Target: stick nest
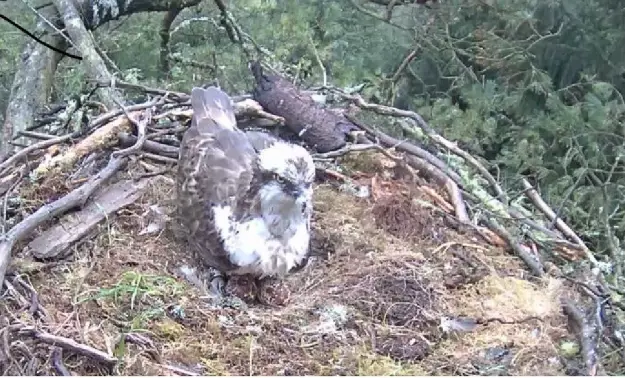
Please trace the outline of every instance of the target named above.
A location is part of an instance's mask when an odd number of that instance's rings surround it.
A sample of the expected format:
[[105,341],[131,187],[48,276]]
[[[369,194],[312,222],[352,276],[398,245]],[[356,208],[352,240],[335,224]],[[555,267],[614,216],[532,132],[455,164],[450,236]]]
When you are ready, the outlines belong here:
[[[39,176],[20,185],[11,195],[20,203],[19,209],[9,206],[17,223],[88,185],[84,195],[74,195],[74,206],[47,218],[8,247],[13,251],[0,309],[0,367],[5,375],[65,374],[96,375],[120,374],[125,375],[456,375],[559,375],[567,371],[560,358],[561,344],[575,339],[565,330],[566,319],[560,309],[561,281],[547,276],[530,279],[523,261],[463,222],[450,222],[454,207],[443,199],[448,193],[397,176],[399,162],[380,148],[345,159],[346,173],[328,173],[329,180],[318,180],[315,189],[311,262],[306,268],[286,278],[292,300],[285,308],[211,306],[198,289],[176,274],[179,267],[193,263],[185,245],[179,241],[173,220],[174,170],[156,172],[158,163],[174,164],[177,148],[160,137],[184,130],[184,113],[168,111],[175,120],[166,130],[150,129],[149,138],[145,138],[149,117],[134,119],[137,136],[130,135],[131,121],[118,114],[81,142],[81,153],[71,153],[73,148],[47,152]],[[131,156],[106,154],[118,138],[128,146],[142,141]],[[358,197],[336,182],[344,180],[371,187],[371,195]],[[90,223],[77,242],[68,231]],[[46,249],[42,235],[56,227],[49,241],[57,246]],[[78,214],[91,207],[93,211],[83,222]],[[97,201],[108,198],[117,205]],[[117,192],[105,192],[118,184]],[[96,222],[98,212],[107,214]]]
[[[316,185],[313,262],[303,271],[288,278],[287,283],[293,292],[293,300],[287,307],[276,309],[253,306],[248,308],[210,308],[197,289],[175,275],[175,268],[189,261],[184,246],[177,241],[169,221],[163,231],[150,235],[139,235],[148,221],[145,215],[151,205],[159,204],[171,215],[172,182],[164,176],[154,181],[138,202],[118,212],[117,216],[102,224],[94,237],[75,247],[69,259],[57,265],[47,265],[22,276],[38,293],[38,303],[47,310],[46,321],[33,322],[49,333],[76,340],[121,359],[113,370],[123,375],[216,374],[336,375],[483,374],[495,371],[501,374],[561,374],[556,345],[566,334],[555,296],[559,287],[552,281],[529,282],[523,279],[524,267],[505,251],[478,242],[478,236],[441,227],[445,219],[402,195],[374,200],[357,198],[326,183]],[[53,347],[24,343],[24,350],[12,348],[7,374],[52,374],[54,370],[48,360]],[[445,332],[441,328],[442,317],[468,316],[477,319],[498,317],[511,324],[489,323],[467,333]],[[62,363],[75,374],[108,374],[111,369],[84,355],[65,352]],[[10,297],[5,299],[2,311],[18,315],[25,304]],[[450,276],[463,276],[450,286]],[[129,170],[119,176],[137,174]],[[16,260],[28,258],[18,253]]]

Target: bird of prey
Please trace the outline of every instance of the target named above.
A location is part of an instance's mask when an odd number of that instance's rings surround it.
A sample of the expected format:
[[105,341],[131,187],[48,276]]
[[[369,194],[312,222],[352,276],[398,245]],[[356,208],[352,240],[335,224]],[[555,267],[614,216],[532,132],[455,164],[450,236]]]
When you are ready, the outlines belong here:
[[[308,261],[310,240],[313,191],[312,185],[315,177],[315,167],[311,156],[306,149],[260,132],[245,133],[237,127],[233,106],[228,95],[216,87],[196,88],[191,91],[192,121],[181,142],[176,182],[178,218],[191,251],[199,261],[199,268],[216,270],[220,279],[247,276],[259,282],[266,278],[278,280],[302,268]],[[224,281],[214,294],[222,295]]]

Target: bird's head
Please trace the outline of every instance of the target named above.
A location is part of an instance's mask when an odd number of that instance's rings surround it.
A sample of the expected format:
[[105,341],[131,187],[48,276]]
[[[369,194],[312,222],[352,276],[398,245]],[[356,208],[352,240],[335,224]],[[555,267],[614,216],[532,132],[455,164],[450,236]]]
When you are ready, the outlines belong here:
[[312,204],[312,186],[315,175],[315,167],[312,157],[303,147],[282,142],[277,142],[259,152],[259,167],[262,173],[263,183],[260,192],[261,205],[264,211],[275,212],[287,212],[299,209],[303,214]]

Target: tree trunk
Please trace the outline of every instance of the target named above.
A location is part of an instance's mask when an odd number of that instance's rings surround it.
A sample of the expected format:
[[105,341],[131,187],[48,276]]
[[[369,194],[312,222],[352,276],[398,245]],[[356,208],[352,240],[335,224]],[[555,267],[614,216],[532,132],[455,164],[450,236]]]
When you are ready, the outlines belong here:
[[[0,154],[9,153],[9,141],[20,132],[32,127],[35,113],[46,101],[50,91],[58,63],[63,56],[34,41],[28,41],[21,55],[22,60],[13,82],[0,142]],[[87,30],[93,30],[109,21],[119,19],[120,17],[142,12],[167,11],[173,8],[185,8],[197,5],[202,0],[118,0],[114,1],[102,0],[74,0],[73,2]],[[36,35],[49,34],[45,41],[62,50],[68,48],[64,38],[53,31],[44,21],[40,21],[35,31]],[[54,20],[59,18],[57,9],[52,6],[46,6],[40,13],[49,20]],[[59,23],[60,28],[64,27]]]

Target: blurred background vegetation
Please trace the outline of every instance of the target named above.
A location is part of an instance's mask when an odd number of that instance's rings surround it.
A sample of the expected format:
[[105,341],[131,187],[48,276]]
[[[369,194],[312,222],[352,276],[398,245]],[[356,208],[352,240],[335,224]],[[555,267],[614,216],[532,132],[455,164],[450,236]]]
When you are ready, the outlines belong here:
[[[611,284],[618,285],[623,257],[620,241],[625,235],[625,174],[624,170],[625,106],[623,98],[625,87],[625,4],[619,0],[446,0],[424,5],[398,5],[388,18],[384,0],[231,0],[226,5],[241,29],[282,64],[278,68],[297,77],[303,87],[323,85],[322,61],[329,86],[350,87],[365,84],[363,94],[368,100],[418,112],[440,133],[486,161],[514,198],[521,198],[520,176],[524,175],[537,185],[546,201],[587,241],[600,260],[608,262]],[[187,91],[194,85],[217,82],[233,95],[250,91],[252,80],[241,46],[233,43],[220,21],[220,11],[213,1],[204,0],[197,6],[181,11],[169,29],[168,64],[162,62],[161,37],[164,13],[141,13],[105,24],[93,33],[101,48],[116,65],[118,77],[148,85]],[[4,113],[13,78],[26,37],[7,23],[0,22],[0,114]],[[61,101],[83,90],[85,75],[78,61],[64,59],[57,74],[50,101]],[[21,0],[0,3],[0,11],[32,30],[36,18]],[[33,7],[45,1],[30,1]]]

